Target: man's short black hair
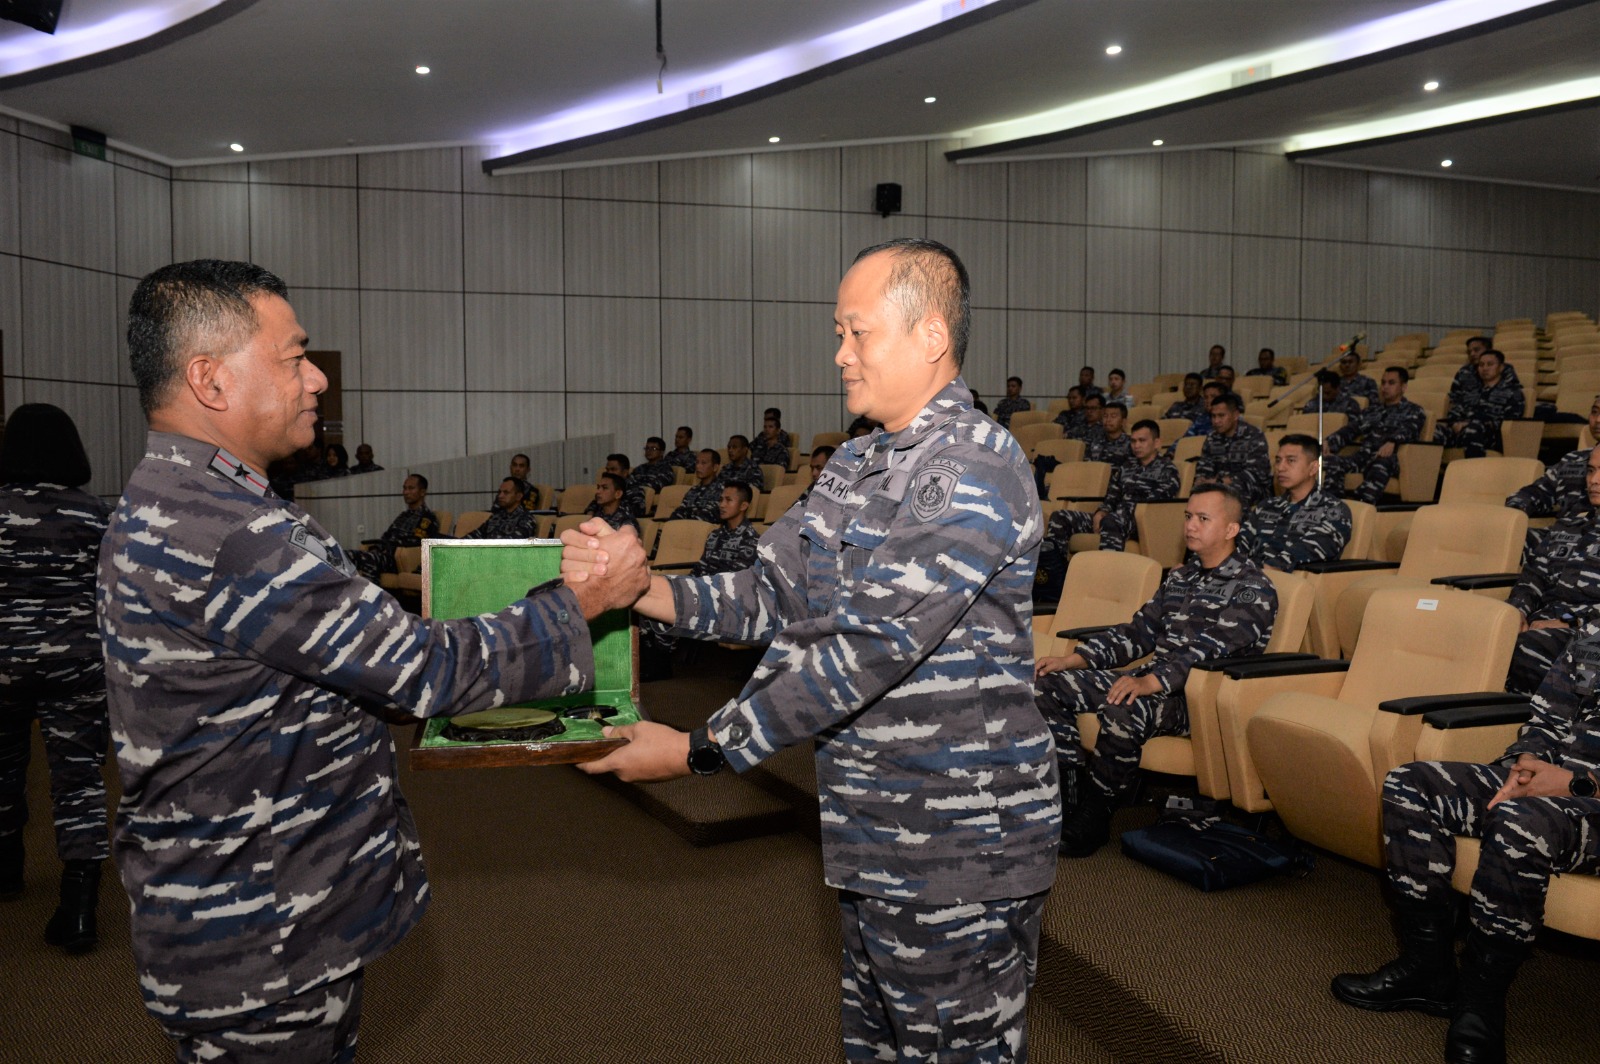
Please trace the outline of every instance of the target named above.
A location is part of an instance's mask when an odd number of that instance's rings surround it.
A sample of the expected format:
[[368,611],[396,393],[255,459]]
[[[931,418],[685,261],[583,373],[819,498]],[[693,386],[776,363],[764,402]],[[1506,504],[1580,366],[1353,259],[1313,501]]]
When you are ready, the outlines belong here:
[[1221,494],[1231,502],[1231,521],[1242,522],[1244,514],[1248,508],[1244,496],[1235,486],[1217,481],[1207,481],[1194,485],[1191,491],[1190,498],[1204,494],[1213,493]]
[[1115,400],[1107,401],[1102,399],[1104,411],[1118,410],[1122,416],[1126,417],[1128,413],[1128,408],[1126,404]]
[[1242,413],[1244,408],[1243,399],[1235,392],[1224,392],[1211,400],[1210,406],[1223,405],[1237,413]]
[[1480,343],[1487,348],[1493,347],[1493,342],[1491,338],[1480,335],[1468,337],[1463,346],[1469,346],[1475,343]]
[[1161,437],[1161,428],[1159,424],[1156,420],[1146,418],[1138,421],[1131,427],[1130,434],[1138,431],[1142,429],[1148,429],[1154,438],[1159,440]]
[[1316,372],[1315,376],[1320,388],[1331,384],[1337,386],[1341,385],[1341,380],[1338,374],[1328,369],[1321,369]]
[[1223,371],[1234,373],[1236,372],[1230,364],[1223,363],[1217,367],[1217,371],[1219,374]]
[[904,327],[908,330],[935,312],[944,319],[949,330],[951,352],[958,370],[963,366],[970,332],[970,282],[966,268],[954,251],[942,244],[929,239],[905,237],[864,248],[854,259],[854,264],[880,252],[890,253],[894,260],[884,293],[886,299],[900,311]]
[[1216,380],[1209,380],[1204,383],[1202,387],[1202,393],[1210,391],[1214,391],[1218,395],[1226,394],[1228,391],[1227,386],[1221,382]]
[[141,405],[147,416],[170,399],[170,393],[184,372],[184,357],[204,345],[222,354],[238,349],[260,326],[250,298],[263,293],[287,299],[288,288],[280,278],[259,266],[244,262],[203,259],[167,265],[143,277],[130,300],[127,336],[132,374],[138,387]]
[[506,483],[512,484],[515,491],[525,499],[531,490],[527,481],[521,478],[508,476],[502,479],[502,485]]
[[1108,379],[1112,376],[1121,376],[1126,382],[1127,376],[1124,370],[1120,368],[1113,368],[1108,373]]
[[819,455],[829,459],[836,452],[836,447],[829,445],[821,445],[814,449],[810,456],[815,457]]
[[1263,347],[1258,353],[1258,359],[1260,354],[1269,355],[1275,359],[1275,351],[1269,347]]
[[1006,382],[1008,385],[1012,383],[1018,384],[1019,388],[1024,384],[1022,378],[1015,376],[1008,377]]
[[1105,403],[1102,393],[1094,392],[1084,397],[1084,402],[1085,406],[1091,403],[1097,403],[1104,407]]
[[1397,375],[1402,383],[1408,383],[1410,378],[1409,372],[1404,366],[1392,365],[1385,368],[1383,372],[1386,374],[1393,373]]
[[1302,449],[1308,457],[1319,460],[1322,453],[1322,449],[1316,438],[1308,434],[1300,433],[1292,433],[1284,435],[1279,441],[1279,448],[1288,445],[1296,446]]
[[652,436],[648,438],[647,437],[646,446],[653,444],[659,448],[665,451],[665,440],[658,436]]
[[683,432],[687,434],[692,441],[694,431],[690,426],[682,425],[677,428],[676,432]]
[[406,479],[416,479],[421,490],[425,492],[429,491],[429,483],[427,477],[419,473],[410,473]]
[[747,504],[752,502],[754,497],[753,490],[748,483],[741,481],[731,481],[723,486],[725,490],[729,489],[734,490],[741,500]]
[[1501,364],[1505,364],[1505,355],[1500,351],[1492,347],[1483,352],[1480,358],[1492,356],[1496,358]]
[[626,480],[620,475],[607,472],[602,472],[598,475],[598,479],[603,480],[611,484],[617,491],[621,492],[626,490]]
[[622,453],[613,453],[608,455],[606,460],[608,464],[614,462],[618,464],[623,470],[631,470],[631,461],[627,455]]
[[1083,392],[1082,387],[1073,384],[1067,391],[1067,396],[1070,397],[1075,394],[1082,396]]
[[748,438],[741,434],[735,434],[730,436],[729,441],[730,445],[735,440],[739,441],[741,445],[747,448],[749,447],[749,442]]
[[706,448],[697,452],[702,455],[708,455],[713,466],[720,466],[721,462],[721,456],[719,451],[710,448]]
[[51,404],[27,403],[17,407],[6,423],[3,448],[0,452],[0,483],[50,484],[78,488],[88,483],[92,475],[90,463],[75,424],[65,411]]
[[518,459],[522,459],[524,463],[531,464],[531,458],[526,454],[522,453],[518,453],[513,455],[511,460],[514,462]]
[[1186,381],[1191,379],[1203,383],[1205,379],[1203,375],[1197,372],[1190,372],[1185,374],[1184,378]]
[[780,408],[774,407],[769,407],[764,410],[763,415],[763,420],[770,417],[781,424],[782,418],[782,413]]

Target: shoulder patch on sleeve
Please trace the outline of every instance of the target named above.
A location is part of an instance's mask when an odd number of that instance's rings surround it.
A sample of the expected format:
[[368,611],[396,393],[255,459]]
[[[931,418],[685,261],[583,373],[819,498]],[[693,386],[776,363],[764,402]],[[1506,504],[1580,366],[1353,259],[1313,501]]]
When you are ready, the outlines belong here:
[[912,511],[918,519],[925,522],[940,516],[949,508],[957,482],[968,468],[963,464],[944,457],[934,457],[917,472],[911,491]]
[[312,556],[338,570],[344,571],[346,567],[342,549],[337,545],[325,545],[302,524],[295,522],[289,537],[290,542]]

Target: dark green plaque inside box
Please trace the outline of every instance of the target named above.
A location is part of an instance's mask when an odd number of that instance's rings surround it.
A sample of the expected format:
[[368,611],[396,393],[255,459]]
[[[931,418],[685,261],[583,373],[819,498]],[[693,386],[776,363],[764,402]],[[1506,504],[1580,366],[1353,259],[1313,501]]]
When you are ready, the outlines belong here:
[[[442,734],[450,721],[435,717],[418,725],[411,750],[411,766],[418,769],[553,764],[595,760],[626,742],[602,736],[603,724],[630,724],[642,719],[638,698],[637,631],[627,610],[606,612],[590,624],[596,671],[595,690],[581,694],[517,704],[553,710],[562,715],[564,733],[534,742],[501,740],[455,741]],[[452,619],[497,612],[522,597],[529,588],[559,576],[561,544],[555,540],[489,541],[423,540],[421,570],[424,617]],[[564,713],[579,707],[601,707],[605,721],[569,718]]]

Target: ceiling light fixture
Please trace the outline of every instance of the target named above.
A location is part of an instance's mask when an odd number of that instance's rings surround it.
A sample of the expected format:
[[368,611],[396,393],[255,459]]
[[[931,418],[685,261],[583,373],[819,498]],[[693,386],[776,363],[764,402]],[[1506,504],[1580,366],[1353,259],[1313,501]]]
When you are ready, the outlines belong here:
[[1450,168],[1453,164],[1453,160],[1448,158],[1441,161],[1440,165],[1444,168]]
[[1105,53],[1112,56],[1119,55],[1122,51],[1122,45],[1112,44],[1105,49]]
[[237,153],[245,151],[242,144],[235,142],[229,145],[230,150]]
[[768,138],[768,142],[773,144],[780,143],[781,139],[779,136],[772,136]]
[[1164,145],[1164,140],[1160,138],[1157,138],[1151,141],[1152,145],[1158,147]]
[[428,75],[431,71],[431,67],[424,65],[419,65],[415,67],[415,73],[419,75]]
[[1423,84],[1423,90],[1427,92],[1432,92],[1438,90],[1440,83],[1436,80],[1429,80]]
[[926,96],[923,101],[926,104],[931,104],[936,103],[937,97],[933,96]]

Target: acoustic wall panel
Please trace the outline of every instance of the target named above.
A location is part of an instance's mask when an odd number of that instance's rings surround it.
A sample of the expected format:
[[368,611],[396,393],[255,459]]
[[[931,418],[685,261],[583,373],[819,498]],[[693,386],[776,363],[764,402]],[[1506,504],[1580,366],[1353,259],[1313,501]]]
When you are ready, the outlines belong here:
[[891,183],[901,186],[901,214],[915,216],[927,213],[926,148],[920,141],[847,147],[840,152],[841,169],[838,210],[846,213],[875,211],[875,191],[878,184]]
[[653,297],[659,295],[659,207],[654,203],[568,199],[565,204],[564,247],[565,292],[580,295],[636,296]]
[[566,386],[569,391],[596,392],[610,390],[637,392],[661,390],[660,305],[656,300],[567,296],[565,300],[565,326]]
[[757,207],[787,208],[832,211],[856,206],[852,204],[840,205],[840,149],[814,149],[812,150],[756,153],[751,156],[752,188],[752,204]]
[[1170,152],[1162,155],[1162,203],[1160,223],[1164,229],[1195,230],[1213,233],[1226,233],[1232,230],[1232,221],[1234,163],[1231,151],[1207,151]]
[[361,379],[365,389],[438,391],[459,390],[465,386],[463,298],[460,294],[381,291],[360,292],[361,340],[362,344]]
[[1053,224],[1025,224],[1014,222],[1008,225],[1008,260],[1007,303],[1013,309],[1066,310],[1081,309],[1085,304],[1087,237],[1085,227]]
[[462,197],[437,193],[362,189],[359,194],[361,287],[372,289],[395,289],[440,291],[462,291],[463,283]]
[[253,260],[280,275],[290,286],[359,287],[357,243],[356,190],[347,188],[283,185],[255,185],[249,187],[252,249]]
[[1290,162],[1281,155],[1242,149],[1234,152],[1232,229],[1235,233],[1298,238],[1301,224],[1301,174],[1304,168]]
[[1084,314],[1077,312],[1038,311],[1013,309],[1007,313],[1007,343],[1009,358],[1003,363],[992,358],[969,357],[967,376],[969,385],[978,388],[990,409],[1003,396],[1006,377],[1014,375],[1024,378],[1024,396],[1064,396],[1068,388],[1077,382],[1077,375],[1085,359]]
[[659,165],[660,197],[662,203],[679,203],[736,206],[750,206],[752,157],[748,155],[735,155],[661,161]]
[[457,192],[462,190],[461,148],[437,148],[364,154],[357,157],[359,183],[362,188],[371,188]]
[[813,301],[834,299],[840,277],[837,267],[840,256],[838,215],[827,212],[757,208],[752,210],[753,264],[753,298],[759,301]]
[[116,271],[125,276],[140,277],[172,261],[173,239],[171,181],[119,166],[115,173],[115,221]]
[[693,205],[665,204],[661,208],[661,293],[663,297],[749,300],[751,291],[751,212],[743,208]]
[[254,183],[292,184],[353,187],[356,183],[358,156],[346,154],[328,156],[256,161],[248,163],[249,180]]
[[21,252],[27,257],[107,272],[115,269],[115,168],[111,164],[75,154],[68,149],[24,137],[19,141]]
[[1012,163],[1007,165],[1009,184],[1009,218],[1014,222],[1085,223],[1087,216],[1087,166],[1083,158]]
[[565,306],[561,296],[480,294],[468,294],[465,298],[465,344],[466,386],[470,391],[561,391],[565,385]]
[[719,392],[751,392],[753,376],[753,312],[750,304],[742,301],[664,299],[661,303],[661,387],[668,392],[690,392],[702,389]]
[[250,187],[242,183],[200,182],[179,180],[172,183],[173,261],[188,261],[199,258],[212,258],[253,261],[250,228]]
[[560,199],[471,194],[461,198],[465,289],[470,292],[527,293],[559,294],[564,290],[563,265],[563,211]]

